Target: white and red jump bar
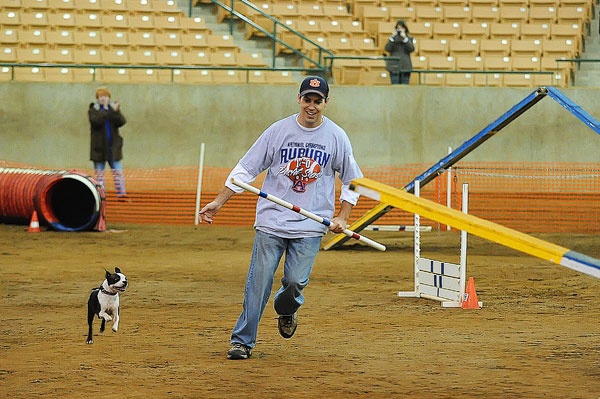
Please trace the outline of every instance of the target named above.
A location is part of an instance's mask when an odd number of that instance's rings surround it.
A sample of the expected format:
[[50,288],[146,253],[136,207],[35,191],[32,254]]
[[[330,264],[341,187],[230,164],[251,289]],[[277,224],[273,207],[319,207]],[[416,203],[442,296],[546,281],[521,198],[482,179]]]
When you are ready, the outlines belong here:
[[[235,185],[243,189],[291,210],[301,214],[313,220],[326,226],[330,226],[331,222],[329,220],[294,205],[286,201],[262,191],[252,186],[242,182],[232,177],[231,182]],[[359,241],[363,242],[368,245],[381,251],[385,251],[386,247],[383,245],[348,229],[344,229],[344,234]]]

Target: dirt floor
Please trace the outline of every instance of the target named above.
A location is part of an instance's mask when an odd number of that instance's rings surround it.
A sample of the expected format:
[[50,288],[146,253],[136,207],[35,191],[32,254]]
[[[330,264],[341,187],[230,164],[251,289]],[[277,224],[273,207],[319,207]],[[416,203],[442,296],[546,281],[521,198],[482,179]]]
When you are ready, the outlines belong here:
[[[120,398],[401,398],[594,398],[600,398],[600,280],[470,236],[468,275],[474,277],[479,300],[485,304],[481,310],[443,309],[439,303],[423,299],[397,298],[396,291],[412,289],[412,233],[369,232],[369,236],[389,246],[385,254],[357,245],[346,245],[342,250],[321,252],[305,293],[306,301],[299,313],[299,328],[291,340],[280,338],[271,299],[260,326],[258,342],[250,361],[226,361],[230,332],[240,312],[253,235],[251,228],[217,227],[109,226],[124,233],[26,233],[23,226],[0,225],[0,398],[87,398],[109,396]],[[130,280],[130,288],[121,297],[121,330],[100,333],[98,320],[94,325],[94,345],[86,345],[86,305],[90,290],[104,280],[104,268],[120,267]],[[457,263],[459,233],[423,233],[423,256]],[[591,256],[600,257],[600,237],[592,235],[540,235],[545,239]]]

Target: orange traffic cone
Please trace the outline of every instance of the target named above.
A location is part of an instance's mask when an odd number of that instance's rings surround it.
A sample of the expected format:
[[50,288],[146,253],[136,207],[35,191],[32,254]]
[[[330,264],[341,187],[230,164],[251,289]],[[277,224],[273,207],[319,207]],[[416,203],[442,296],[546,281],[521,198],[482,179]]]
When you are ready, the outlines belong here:
[[469,277],[464,299],[461,305],[463,309],[480,309],[480,304],[478,301],[477,294],[474,285],[474,281],[473,277]]
[[35,233],[40,232],[40,228],[37,212],[34,210],[32,215],[29,227],[28,232],[33,233]]

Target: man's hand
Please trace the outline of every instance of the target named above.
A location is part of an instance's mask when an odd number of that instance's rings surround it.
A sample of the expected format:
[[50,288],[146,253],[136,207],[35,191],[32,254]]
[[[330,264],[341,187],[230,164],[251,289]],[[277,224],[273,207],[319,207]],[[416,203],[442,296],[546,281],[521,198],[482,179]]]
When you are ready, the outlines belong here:
[[222,205],[215,201],[212,201],[204,206],[199,212],[199,222],[202,223],[202,221],[212,224],[213,220],[212,221],[213,218],[218,212]]
[[347,222],[352,209],[353,205],[345,201],[342,201],[341,208],[337,216],[331,219],[331,223],[328,229],[334,233],[343,233],[347,226]]
[[341,218],[339,215],[330,220],[329,230],[333,232],[334,233],[343,233],[347,226],[347,219]]
[[113,109],[114,111],[118,111],[119,107],[120,107],[120,103],[119,101],[115,101],[113,104]]
[[220,209],[235,193],[231,189],[224,187],[221,191],[216,197],[213,201],[205,205],[199,212],[199,222],[205,221],[211,225],[213,221],[213,217],[217,214]]

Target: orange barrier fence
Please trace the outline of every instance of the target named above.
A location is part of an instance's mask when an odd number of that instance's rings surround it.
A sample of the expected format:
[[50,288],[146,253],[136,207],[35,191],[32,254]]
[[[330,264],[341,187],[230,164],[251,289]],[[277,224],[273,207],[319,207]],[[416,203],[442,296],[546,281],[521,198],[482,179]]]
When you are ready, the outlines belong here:
[[[524,232],[580,232],[595,233],[600,232],[600,164],[564,163],[499,163],[485,162],[473,163],[461,162],[452,168],[451,196],[453,209],[460,209],[462,183],[469,183],[469,209],[472,214]],[[190,225],[194,223],[198,171],[197,167],[167,167],[150,169],[126,168],[124,172],[126,189],[131,202],[118,202],[110,171],[106,171],[106,182],[107,199],[106,216],[108,225],[119,223],[173,224]],[[247,193],[235,196],[222,208],[214,223],[220,225],[252,226],[257,196]],[[430,164],[409,164],[391,167],[363,168],[365,176],[395,187],[402,187],[428,168]],[[212,200],[221,189],[230,169],[211,167],[205,167],[202,181],[201,206]],[[444,173],[422,189],[421,196],[446,205],[447,174]],[[394,209],[378,220],[376,224],[401,225],[412,225],[413,215]],[[352,220],[356,219],[375,206],[376,202],[362,197],[352,213]],[[0,161],[0,167],[36,167]],[[430,220],[424,220],[421,224],[445,228]],[[253,184],[259,188],[264,178],[262,174]],[[83,170],[93,176],[93,170]]]
[[463,182],[469,182],[469,212],[475,215],[524,232],[578,232],[595,233],[600,232],[600,164],[542,163],[460,163],[454,171],[453,194],[453,207],[458,209],[460,188]]

